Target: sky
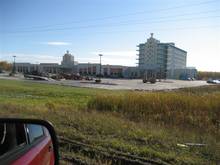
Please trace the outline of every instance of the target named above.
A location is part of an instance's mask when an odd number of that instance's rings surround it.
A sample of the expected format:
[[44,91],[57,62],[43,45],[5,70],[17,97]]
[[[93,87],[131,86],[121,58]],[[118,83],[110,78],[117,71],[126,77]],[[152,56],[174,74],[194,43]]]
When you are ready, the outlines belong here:
[[187,66],[193,66],[202,71],[220,71],[220,0],[214,0],[128,0],[124,1],[114,0],[31,0],[0,0],[0,60],[5,60],[9,62],[13,60],[12,56],[15,55],[17,62],[29,62],[33,63],[54,62],[60,63],[63,55],[68,49],[77,62],[99,62],[98,54],[103,53],[102,64],[113,64],[131,66],[137,66],[138,51],[137,44],[145,42],[150,37],[150,33],[154,33],[154,37],[162,42],[174,42],[176,46],[187,51]]

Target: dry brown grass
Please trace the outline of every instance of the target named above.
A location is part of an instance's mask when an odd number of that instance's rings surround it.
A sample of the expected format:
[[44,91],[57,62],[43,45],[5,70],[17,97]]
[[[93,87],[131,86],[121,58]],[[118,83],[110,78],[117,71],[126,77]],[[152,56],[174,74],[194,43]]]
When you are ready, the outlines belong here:
[[119,95],[115,94],[107,95],[109,94],[104,95],[102,94],[92,98],[88,104],[88,109],[95,109],[99,111],[109,111],[122,113],[131,119],[136,121],[141,120],[147,121],[151,121],[165,125],[167,124],[171,125],[189,127],[204,129],[207,131],[218,133],[220,126],[220,93],[212,93],[204,95],[189,94],[184,92],[180,93],[176,92],[165,93],[163,92],[151,93],[129,92],[128,93]]

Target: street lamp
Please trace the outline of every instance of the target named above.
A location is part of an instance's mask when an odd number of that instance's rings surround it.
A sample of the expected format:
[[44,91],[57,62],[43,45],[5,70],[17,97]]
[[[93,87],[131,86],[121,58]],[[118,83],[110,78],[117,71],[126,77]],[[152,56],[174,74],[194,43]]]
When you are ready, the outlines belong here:
[[15,60],[16,56],[14,55],[13,57],[14,59],[12,71],[12,72],[14,75],[16,71],[15,64]]
[[101,66],[102,68],[101,63],[101,57],[104,55],[100,54],[99,53],[100,59],[100,75],[99,75],[101,79],[101,68],[102,70]]
[[90,67],[90,63],[88,61],[87,71],[87,75],[90,75],[90,71],[89,73],[90,68],[88,67]]
[[160,65],[159,70],[159,82],[161,82],[162,76],[162,65],[160,63],[159,67]]

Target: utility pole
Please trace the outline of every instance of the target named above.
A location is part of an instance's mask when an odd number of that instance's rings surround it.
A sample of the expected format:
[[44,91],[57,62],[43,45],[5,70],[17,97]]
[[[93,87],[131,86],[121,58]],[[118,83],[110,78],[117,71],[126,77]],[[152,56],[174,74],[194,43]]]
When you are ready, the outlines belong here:
[[101,80],[101,72],[102,68],[101,63],[101,57],[104,55],[100,54],[99,53],[100,59],[100,74],[99,75]]

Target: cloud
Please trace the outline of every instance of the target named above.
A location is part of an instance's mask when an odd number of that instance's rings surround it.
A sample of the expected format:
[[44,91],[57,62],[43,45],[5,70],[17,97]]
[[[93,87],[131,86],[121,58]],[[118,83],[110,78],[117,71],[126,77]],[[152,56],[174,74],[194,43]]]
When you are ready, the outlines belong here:
[[[131,66],[135,66],[137,62],[135,58],[121,58],[123,57],[117,58],[119,57],[111,58],[110,57],[108,58],[103,56],[102,60],[102,64],[118,65]],[[100,61],[99,57],[91,57],[89,58],[77,58],[76,60],[80,63],[98,63],[100,62],[99,59]]]
[[40,54],[33,54],[19,53],[15,53],[11,52],[13,53],[9,53],[1,54],[0,56],[2,60],[6,60],[10,62],[12,62],[12,56],[16,56],[16,62],[22,62],[39,63],[60,63],[60,62],[62,58],[61,56],[56,55]]
[[91,52],[91,54],[95,55],[102,54],[107,57],[135,57],[137,53],[136,51],[99,51],[97,52]]
[[92,56],[88,57],[77,58],[76,60],[80,61],[78,62],[86,63],[90,62],[91,63],[99,63],[100,58],[99,58],[98,54],[103,54],[102,59],[102,64],[120,65],[131,66],[135,66],[137,62],[136,57],[137,52],[135,51],[101,51],[99,52],[91,52]]
[[71,45],[71,43],[67,42],[63,42],[53,41],[51,42],[43,42],[42,44],[53,46],[64,46]]
[[[98,54],[101,53],[103,53],[102,62],[102,64],[119,65],[131,66],[135,66],[137,62],[135,53],[137,52],[133,51],[114,51],[110,52],[95,52],[89,53],[93,55],[91,55],[82,57],[76,55],[74,59],[80,63],[89,63],[87,62],[94,63],[99,63],[100,61]],[[16,61],[19,62],[41,63],[60,63],[62,59],[62,55],[58,54],[52,54],[54,55],[48,54],[34,54],[9,52],[9,53],[0,54],[0,60],[6,60],[10,62],[14,61],[13,60],[12,56],[15,55],[16,57]]]

